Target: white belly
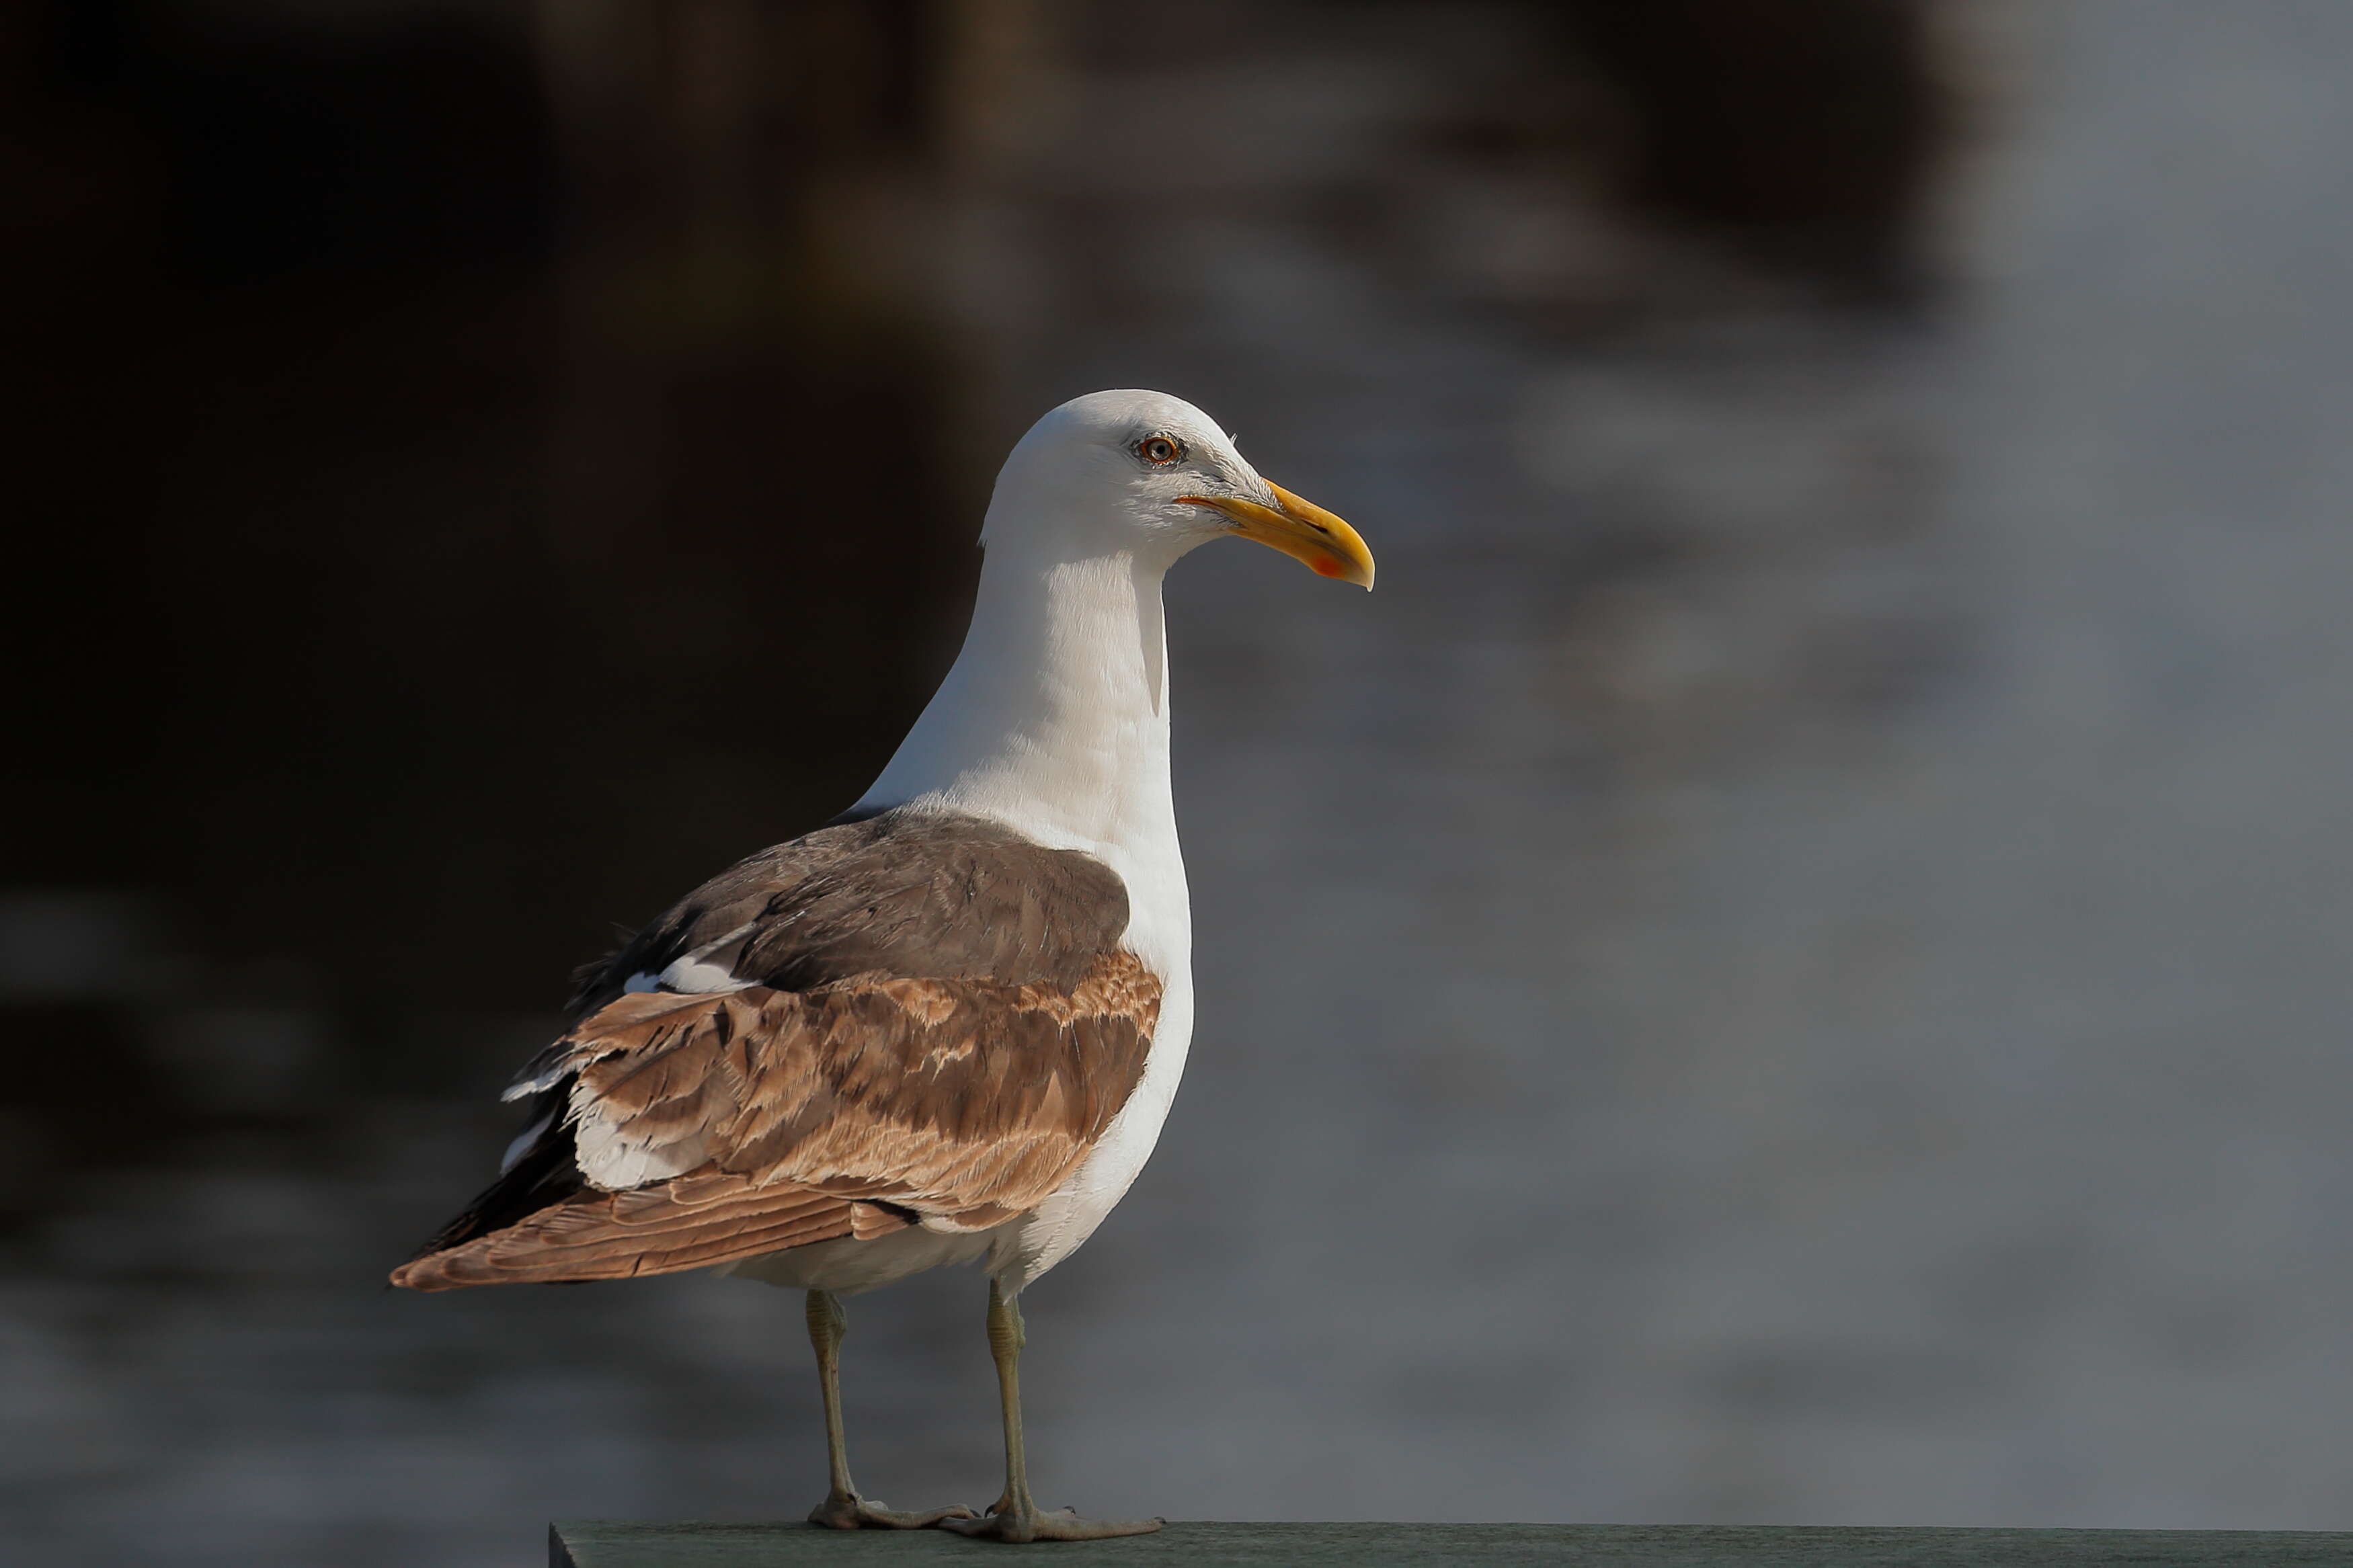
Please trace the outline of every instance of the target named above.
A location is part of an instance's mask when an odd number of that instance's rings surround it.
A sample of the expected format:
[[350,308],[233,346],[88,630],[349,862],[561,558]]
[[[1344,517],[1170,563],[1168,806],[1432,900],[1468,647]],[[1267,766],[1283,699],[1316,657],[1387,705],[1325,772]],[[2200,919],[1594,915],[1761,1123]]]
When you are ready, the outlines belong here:
[[713,1271],[786,1288],[828,1290],[843,1296],[862,1293],[938,1267],[976,1262],[989,1251],[992,1242],[1021,1221],[1011,1222],[989,1231],[944,1234],[914,1226],[863,1241],[843,1237],[723,1265]]

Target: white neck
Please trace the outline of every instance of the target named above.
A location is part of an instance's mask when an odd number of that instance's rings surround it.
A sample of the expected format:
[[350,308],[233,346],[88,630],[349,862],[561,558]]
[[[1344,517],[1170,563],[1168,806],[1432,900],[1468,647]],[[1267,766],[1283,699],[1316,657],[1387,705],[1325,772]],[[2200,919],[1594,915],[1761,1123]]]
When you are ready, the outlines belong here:
[[1166,563],[1132,554],[991,549],[985,562],[971,626],[955,667],[860,805],[863,810],[911,803],[996,818],[1040,841],[1102,855],[1126,874],[1130,857],[1176,846],[1169,778],[1166,637],[1160,586]]

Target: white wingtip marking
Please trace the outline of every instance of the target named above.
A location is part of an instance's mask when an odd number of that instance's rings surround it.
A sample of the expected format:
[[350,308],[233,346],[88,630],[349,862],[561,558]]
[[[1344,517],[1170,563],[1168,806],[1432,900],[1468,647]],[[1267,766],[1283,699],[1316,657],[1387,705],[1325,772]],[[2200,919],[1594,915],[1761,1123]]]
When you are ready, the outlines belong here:
[[724,966],[705,961],[695,955],[689,955],[673,962],[661,972],[657,982],[659,987],[680,994],[701,994],[731,992],[750,987],[755,982],[739,978]]

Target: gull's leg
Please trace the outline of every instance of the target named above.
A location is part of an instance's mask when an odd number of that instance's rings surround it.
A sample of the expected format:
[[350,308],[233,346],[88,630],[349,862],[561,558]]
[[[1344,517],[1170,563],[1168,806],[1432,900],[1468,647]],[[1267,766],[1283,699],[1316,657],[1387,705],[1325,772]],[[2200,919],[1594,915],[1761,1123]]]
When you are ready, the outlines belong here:
[[828,1440],[830,1483],[829,1496],[809,1515],[810,1523],[845,1530],[862,1528],[923,1528],[952,1518],[972,1518],[971,1510],[958,1506],[922,1512],[890,1510],[880,1503],[860,1499],[851,1482],[847,1461],[839,1384],[839,1351],[846,1331],[846,1316],[837,1298],[828,1291],[812,1289],[807,1295],[807,1321],[818,1367]]
[[1085,1520],[1068,1509],[1041,1512],[1032,1500],[1028,1482],[1018,1376],[1018,1355],[1026,1342],[1023,1321],[1015,1297],[992,1278],[987,1321],[988,1339],[999,1379],[1005,1438],[1007,1476],[1004,1492],[984,1518],[943,1520],[941,1528],[1013,1543],[1042,1540],[1082,1540],[1140,1534],[1158,1531],[1166,1521],[1157,1519],[1132,1521]]

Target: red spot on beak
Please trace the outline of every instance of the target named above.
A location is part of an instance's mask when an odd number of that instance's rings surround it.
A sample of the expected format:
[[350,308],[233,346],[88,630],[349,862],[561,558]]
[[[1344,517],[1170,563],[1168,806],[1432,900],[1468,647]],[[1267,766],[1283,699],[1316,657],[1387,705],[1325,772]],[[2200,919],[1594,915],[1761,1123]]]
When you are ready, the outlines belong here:
[[1329,578],[1336,578],[1342,576],[1345,569],[1342,563],[1335,559],[1324,556],[1311,563],[1312,569],[1320,575]]

